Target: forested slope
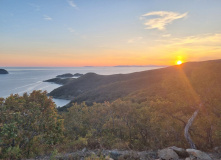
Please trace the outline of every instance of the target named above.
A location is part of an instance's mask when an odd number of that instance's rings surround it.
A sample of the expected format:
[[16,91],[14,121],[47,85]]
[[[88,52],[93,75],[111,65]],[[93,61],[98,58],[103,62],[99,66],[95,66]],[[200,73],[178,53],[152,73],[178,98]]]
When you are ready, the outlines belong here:
[[[114,101],[119,98],[124,98],[129,97],[137,101],[144,101],[150,96],[160,96],[167,97],[176,92],[176,95],[184,96],[188,99],[192,96],[189,92],[190,86],[195,93],[193,94],[200,94],[200,96],[207,97],[207,93],[208,95],[215,94],[220,95],[221,85],[220,86],[221,76],[221,60],[213,60],[215,61],[195,62],[191,62],[183,64],[179,66],[173,66],[165,68],[134,73],[128,74],[108,75],[106,76],[102,75],[98,75],[94,73],[89,73],[58,88],[51,92],[50,95],[56,98],[72,99],[72,103],[76,102],[80,103],[84,101],[90,105],[94,102]],[[214,88],[217,91],[213,92]]]
[[[184,136],[184,129],[194,113],[197,113],[190,126],[189,133],[197,148],[204,149],[210,149],[221,145],[221,64],[221,60],[198,62],[186,63],[182,65],[144,72],[138,72],[136,78],[130,74],[124,76],[131,76],[134,78],[123,81],[117,81],[95,88],[77,96],[74,101],[79,103],[69,108],[67,113],[63,112],[66,118],[65,124],[72,132],[79,128],[75,134],[85,137],[92,135],[89,140],[92,146],[101,144],[106,147],[114,147],[119,148],[124,147],[140,149],[146,148],[160,148],[173,145],[187,148],[189,145]],[[114,102],[95,103],[91,106],[86,105],[81,101],[91,102],[94,100],[111,100]],[[60,112],[66,108],[59,108]],[[118,100],[117,97],[123,97]],[[91,128],[90,132],[87,128]]]
[[[50,97],[47,97],[46,92],[34,91],[29,95],[26,92],[23,96],[13,95],[5,99],[0,97],[0,158],[5,158],[18,159],[24,157],[33,157],[39,155],[60,152],[68,152],[81,149],[85,147],[89,149],[115,149],[140,150],[159,149],[171,146],[175,146],[185,148],[191,147],[184,135],[184,130],[192,116],[195,115],[191,125],[189,125],[188,132],[197,149],[201,149],[206,151],[210,151],[221,146],[221,60],[198,62],[186,63],[179,66],[174,66],[156,70],[133,73],[134,74],[103,76],[90,73],[85,75],[78,79],[68,82],[63,86],[53,92],[62,91],[59,95],[69,95],[75,97],[72,102],[77,102],[65,108],[58,108],[59,111],[66,111],[58,113],[55,105]],[[86,101],[89,105],[83,102],[81,101]],[[104,103],[94,103],[105,101]]]

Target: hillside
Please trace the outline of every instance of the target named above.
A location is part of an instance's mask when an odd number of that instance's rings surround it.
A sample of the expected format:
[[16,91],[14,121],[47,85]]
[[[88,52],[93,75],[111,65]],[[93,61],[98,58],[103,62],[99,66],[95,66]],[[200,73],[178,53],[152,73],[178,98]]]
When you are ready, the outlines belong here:
[[158,95],[159,96],[167,97],[173,92],[177,92],[177,95],[186,96],[186,98],[190,100],[192,95],[188,93],[191,92],[187,86],[192,86],[192,91],[193,89],[196,93],[193,94],[200,94],[201,96],[205,96],[215,88],[217,90],[213,94],[221,95],[220,91],[221,89],[221,71],[221,60],[212,60],[214,61],[195,62],[191,62],[185,63],[179,66],[173,66],[159,69],[133,73],[129,74],[105,75],[98,75],[94,73],[89,73],[75,80],[71,81],[60,87],[52,91],[50,95],[56,98],[70,99],[73,102],[85,102],[90,105],[94,102],[114,101],[119,98],[127,98],[142,102],[142,101],[146,101],[146,97]]
[[[17,94],[9,96],[7,99],[0,98],[0,125],[2,128],[0,136],[1,140],[0,145],[2,148],[0,155],[0,159],[7,159],[10,154],[11,159],[16,159],[27,158],[42,155],[50,155],[49,159],[55,157],[59,159],[72,155],[75,160],[78,155],[82,157],[91,156],[95,156],[95,149],[100,153],[96,156],[99,156],[103,159],[106,155],[101,155],[101,151],[109,150],[109,154],[113,152],[125,159],[135,159],[128,155],[125,156],[114,149],[136,151],[146,151],[151,150],[156,152],[146,153],[147,159],[155,158],[168,159],[161,156],[171,152],[171,148],[177,149],[179,146],[185,153],[185,157],[192,156],[193,150],[188,150],[189,147],[209,152],[217,152],[211,156],[220,160],[221,147],[221,72],[221,60],[198,62],[185,63],[179,66],[173,66],[161,69],[134,73],[105,76],[89,73],[75,80],[70,79],[65,82],[63,86],[51,92],[60,95],[75,97],[71,102],[78,102],[57,110],[52,98],[47,96],[47,92],[37,91],[21,96]],[[188,133],[192,140],[191,144],[186,137]],[[62,82],[58,79],[51,79],[52,82]],[[62,157],[56,156],[57,153],[63,153]],[[176,157],[171,159],[176,159],[180,156],[172,154]],[[210,159],[208,155],[202,159]],[[186,133],[186,126],[190,126],[189,127]],[[92,103],[94,102],[105,102],[103,103]],[[111,157],[116,160],[118,158]],[[136,152],[136,155],[141,153]]]

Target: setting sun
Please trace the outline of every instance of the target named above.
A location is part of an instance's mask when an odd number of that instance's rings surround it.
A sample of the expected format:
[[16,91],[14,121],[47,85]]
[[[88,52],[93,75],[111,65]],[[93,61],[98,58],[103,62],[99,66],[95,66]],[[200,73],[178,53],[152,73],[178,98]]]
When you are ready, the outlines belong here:
[[183,62],[180,60],[179,60],[175,63],[178,65],[182,64]]

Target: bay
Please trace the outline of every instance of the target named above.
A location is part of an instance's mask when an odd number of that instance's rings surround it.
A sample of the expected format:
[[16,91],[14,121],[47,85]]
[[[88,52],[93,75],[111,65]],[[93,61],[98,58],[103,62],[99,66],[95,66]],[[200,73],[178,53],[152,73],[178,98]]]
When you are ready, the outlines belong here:
[[[10,74],[2,75],[0,73],[0,97],[6,98],[7,97],[11,94],[17,94],[21,95],[25,93],[25,92],[30,93],[34,90],[40,90],[47,91],[48,93],[55,89],[59,87],[60,85],[42,81],[49,79],[54,78],[58,75],[64,74],[67,73],[71,73],[73,74],[78,73],[85,74],[91,72],[96,73],[102,75],[120,74],[124,74],[148,70],[156,69],[162,67],[0,67],[6,69],[9,73]],[[59,106],[63,106],[71,101],[68,100],[58,99],[53,99],[56,105]]]

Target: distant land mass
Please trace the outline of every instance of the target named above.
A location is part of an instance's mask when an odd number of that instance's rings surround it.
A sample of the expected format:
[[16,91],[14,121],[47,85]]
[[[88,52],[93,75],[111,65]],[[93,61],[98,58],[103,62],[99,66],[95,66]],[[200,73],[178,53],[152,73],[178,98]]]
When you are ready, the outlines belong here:
[[77,73],[73,74],[69,73],[65,73],[65,74],[55,76],[58,78],[65,78],[78,77],[82,76],[84,74]]
[[117,65],[115,66],[83,66],[86,67],[167,67],[167,65]]
[[189,90],[187,90],[187,86],[191,86],[194,91],[201,97],[208,97],[208,94],[215,94],[216,96],[221,98],[221,71],[221,60],[210,60],[212,61],[196,62],[188,62],[181,65],[172,66],[164,68],[157,69],[138,72],[127,74],[104,75],[100,75],[93,73],[88,73],[84,75],[77,79],[69,81],[69,82],[58,88],[49,93],[49,95],[55,98],[66,99],[71,100],[71,102],[68,106],[72,103],[77,103],[86,102],[86,104],[91,105],[95,102],[100,103],[107,101],[111,102],[117,99],[121,98],[126,99],[140,103],[147,101],[151,97],[156,95],[162,98],[167,98],[172,95],[176,95],[178,97],[186,97],[187,100],[191,95]]
[[74,79],[72,78],[63,78],[65,79],[59,78],[51,78],[53,79],[49,79],[42,82],[49,82],[58,84],[62,85],[66,84]]
[[74,76],[74,75],[70,73],[65,73],[67,74],[58,75],[55,77],[62,78],[69,78]]
[[55,76],[57,77],[55,78],[50,79],[42,81],[45,82],[49,82],[58,84],[62,85],[66,84],[70,82],[72,82],[76,79],[71,77],[75,77],[77,78],[83,76],[83,74],[77,73],[73,74],[69,73],[65,73],[65,74]]
[[113,66],[116,67],[168,67],[165,65],[116,65],[118,66]]
[[7,70],[3,69],[0,69],[0,74],[9,74]]

